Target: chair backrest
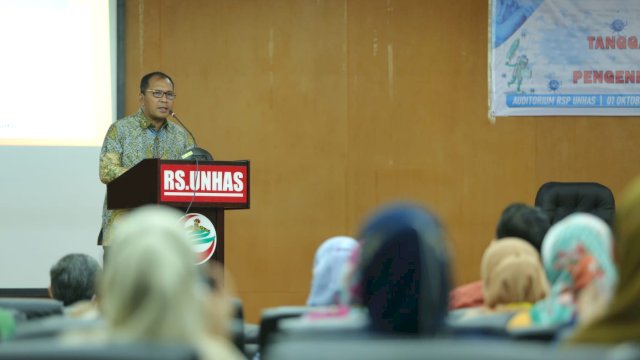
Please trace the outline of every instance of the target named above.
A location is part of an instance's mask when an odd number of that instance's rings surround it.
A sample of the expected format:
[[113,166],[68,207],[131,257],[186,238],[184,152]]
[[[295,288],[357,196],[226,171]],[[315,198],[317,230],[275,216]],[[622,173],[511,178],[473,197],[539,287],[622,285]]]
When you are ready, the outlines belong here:
[[62,315],[55,315],[50,317],[35,319],[18,324],[14,335],[11,339],[11,341],[52,338],[57,336],[67,331],[73,330],[80,331],[97,329],[105,326],[103,319],[86,319],[72,318]]
[[262,313],[259,332],[259,343],[260,351],[264,351],[271,337],[278,332],[278,324],[281,320],[289,318],[300,317],[311,309],[310,307],[302,306],[288,306],[286,307],[278,307],[265,309]]
[[601,184],[593,182],[547,182],[540,187],[536,195],[535,201],[535,205],[543,210],[549,217],[551,224],[555,223],[572,213],[579,212],[590,213],[599,217],[612,226],[615,212],[615,202],[613,194],[609,188]]
[[244,324],[241,320],[233,319],[230,323],[229,335],[232,342],[240,352],[244,352],[245,343]]
[[197,350],[189,346],[170,344],[146,343],[93,344],[74,345],[64,344],[56,340],[34,340],[4,343],[0,348],[0,360],[82,360],[88,359],[99,360],[191,360],[198,360]]
[[314,337],[328,334],[341,336],[341,334],[346,334],[349,336],[354,333],[364,331],[368,328],[369,322],[368,314],[364,311],[360,311],[352,309],[349,315],[345,316],[322,318],[307,318],[303,317],[284,319],[278,322],[278,330],[285,336],[297,335]]
[[[520,342],[505,340],[500,341],[487,339],[471,340],[415,338],[350,338],[344,337],[340,339],[331,338],[301,339],[296,338],[291,341],[282,340],[272,344],[262,358],[266,360],[286,360],[301,359],[310,360],[333,359],[356,359],[379,360],[395,359],[414,360],[434,359],[445,360],[473,359],[496,360],[518,359],[523,360],[553,359],[564,360],[585,360],[610,358],[611,348],[587,346],[569,347],[553,347],[543,343],[529,342]],[[624,359],[632,359],[639,354],[637,348],[626,352]]]
[[12,309],[24,313],[27,319],[28,320],[36,318],[63,314],[63,303],[53,299],[31,298],[0,298],[0,308]]
[[244,321],[244,312],[242,300],[238,298],[233,298],[231,299],[233,310],[233,318],[242,321]]
[[245,341],[244,316],[243,304],[240,298],[232,298],[231,301],[233,309],[233,318],[230,324],[229,332],[231,336],[231,340],[240,352],[244,352]]

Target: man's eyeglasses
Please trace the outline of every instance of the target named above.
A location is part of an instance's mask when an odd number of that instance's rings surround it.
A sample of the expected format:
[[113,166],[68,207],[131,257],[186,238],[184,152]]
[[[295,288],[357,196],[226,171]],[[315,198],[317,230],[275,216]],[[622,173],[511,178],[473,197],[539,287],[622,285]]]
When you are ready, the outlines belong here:
[[154,90],[146,90],[146,92],[148,92],[152,93],[153,97],[158,98],[162,98],[165,94],[167,99],[168,100],[173,100],[176,98],[176,94],[174,92],[170,91]]

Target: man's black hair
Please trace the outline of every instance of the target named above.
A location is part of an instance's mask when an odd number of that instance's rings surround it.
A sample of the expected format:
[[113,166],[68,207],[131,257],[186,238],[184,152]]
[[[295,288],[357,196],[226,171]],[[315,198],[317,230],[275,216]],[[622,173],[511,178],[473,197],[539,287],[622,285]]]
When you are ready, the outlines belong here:
[[506,207],[503,211],[500,219],[497,225],[496,232],[496,239],[508,237],[515,237],[520,238],[528,242],[536,248],[540,252],[541,246],[543,239],[551,225],[548,216],[539,208],[520,203],[513,203]]
[[144,94],[148,88],[150,79],[154,77],[158,77],[162,78],[167,79],[170,81],[172,86],[175,87],[174,83],[170,76],[162,72],[157,71],[146,74],[142,77],[140,83],[140,93]]

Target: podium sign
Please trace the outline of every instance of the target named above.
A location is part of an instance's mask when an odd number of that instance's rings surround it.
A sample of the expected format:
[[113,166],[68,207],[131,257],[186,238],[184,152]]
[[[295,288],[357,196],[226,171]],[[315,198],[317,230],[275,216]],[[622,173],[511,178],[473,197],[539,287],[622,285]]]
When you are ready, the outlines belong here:
[[[195,231],[202,234],[199,240],[203,245],[202,256],[207,258],[212,255],[211,259],[224,263],[224,209],[247,209],[250,205],[249,161],[198,161],[145,159],[111,182],[107,186],[107,208],[112,209],[129,209],[148,204],[159,204],[173,207],[186,213],[189,208],[189,214],[185,214],[188,221],[193,222]],[[198,219],[198,216],[204,216],[212,223],[214,230],[202,225],[204,219]]]
[[204,203],[227,203],[244,204],[248,203],[248,188],[247,184],[248,176],[248,167],[244,165],[203,164],[163,163],[160,166],[161,187],[160,192],[160,202],[165,203],[181,203],[185,202]]

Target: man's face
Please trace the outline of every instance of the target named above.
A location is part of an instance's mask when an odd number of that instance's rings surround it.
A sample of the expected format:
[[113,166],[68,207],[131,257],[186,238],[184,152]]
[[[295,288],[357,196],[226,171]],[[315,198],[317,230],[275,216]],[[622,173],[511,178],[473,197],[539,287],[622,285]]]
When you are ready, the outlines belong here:
[[168,117],[173,107],[173,100],[168,99],[165,93],[159,98],[154,97],[152,91],[157,90],[162,91],[166,93],[167,91],[173,92],[173,87],[171,83],[168,79],[160,77],[154,77],[149,80],[149,85],[146,92],[140,95],[140,100],[145,115],[152,120],[162,121]]

